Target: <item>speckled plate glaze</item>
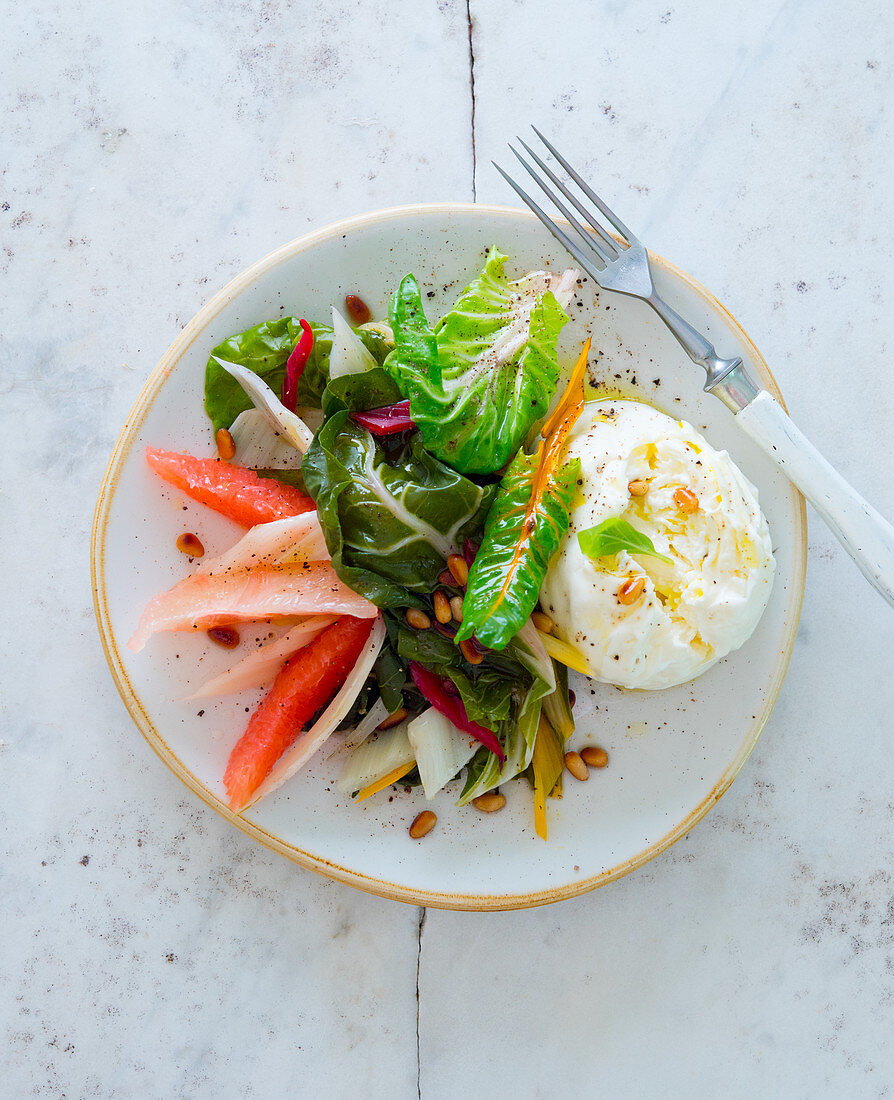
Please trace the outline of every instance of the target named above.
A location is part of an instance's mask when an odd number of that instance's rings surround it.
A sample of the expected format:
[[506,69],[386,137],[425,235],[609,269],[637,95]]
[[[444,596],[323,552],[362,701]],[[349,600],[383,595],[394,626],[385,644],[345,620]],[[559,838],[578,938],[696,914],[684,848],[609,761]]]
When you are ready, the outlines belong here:
[[[700,389],[703,378],[646,305],[585,285],[562,336],[559,356],[567,362],[589,332],[595,341],[590,373],[610,394],[638,397],[696,425],[716,447],[727,449],[756,486],[769,520],[777,563],[776,581],[767,612],[747,645],[689,685],[657,693],[624,692],[576,678],[576,743],[597,742],[609,749],[611,765],[582,784],[568,780],[564,799],[549,801],[549,843],[533,834],[531,793],[524,780],[504,787],[509,806],[494,816],[456,807],[449,789],[429,805],[421,792],[387,791],[356,806],[337,793],[333,782],[341,766],[334,739],[286,786],[239,818],[225,808],[221,781],[227,757],[260,693],[194,703],[186,696],[232,658],[200,636],[157,635],[138,656],[124,646],[148,598],[189,573],[189,564],[173,545],[183,531],[197,532],[209,551],[219,551],[239,537],[235,526],[163,487],[142,459],[146,444],[210,455],[214,440],[202,407],[203,372],[209,349],[226,336],[285,311],[322,318],[350,292],[362,296],[377,316],[386,316],[388,294],[409,269],[425,284],[435,317],[479,269],[487,247],[494,243],[509,255],[511,273],[570,264],[532,215],[503,207],[443,204],[392,209],[354,218],[293,241],[241,274],[201,310],[163,356],[122,429],[102,485],[94,517],[92,563],[96,617],[112,674],[133,720],[162,760],[206,803],[255,839],[308,868],[387,898],[450,909],[493,910],[535,906],[578,895],[626,874],[663,851],[694,826],[726,790],[755,745],[781,687],[794,642],[804,588],[806,525],[802,499],[740,431],[732,414]],[[762,357],[729,313],[692,279],[654,256],[655,284],[670,303],[706,333],[724,355],[740,354],[773,393],[779,393]],[[406,827],[420,809],[432,805],[439,825],[423,842],[410,840]]]

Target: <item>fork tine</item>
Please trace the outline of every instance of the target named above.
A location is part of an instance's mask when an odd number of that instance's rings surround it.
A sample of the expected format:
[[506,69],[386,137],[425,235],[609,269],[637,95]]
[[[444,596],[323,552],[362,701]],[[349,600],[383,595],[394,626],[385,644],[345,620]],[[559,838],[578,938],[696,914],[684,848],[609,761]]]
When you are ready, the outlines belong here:
[[599,209],[615,228],[630,244],[639,243],[638,239],[624,223],[614,213],[589,186],[576,171],[544,136],[536,127],[532,125],[534,131],[546,147],[563,167],[586,195]]
[[592,263],[599,270],[603,270],[606,265],[594,249],[595,265],[593,256],[587,257],[569,236],[545,214],[541,208],[496,162],[492,161],[494,167],[537,217],[552,235],[556,237],[587,271]]
[[509,148],[536,183],[573,227],[584,242],[591,247],[603,262],[607,265],[618,254],[613,250],[613,254],[609,255],[606,249],[597,242],[580,224],[571,212],[552,191],[515,149],[510,144]]
[[583,205],[530,147],[523,139],[517,137],[518,141],[542,170],[582,216],[597,234],[607,250],[610,250],[610,258],[614,259],[619,255],[621,250],[615,240],[604,230]]

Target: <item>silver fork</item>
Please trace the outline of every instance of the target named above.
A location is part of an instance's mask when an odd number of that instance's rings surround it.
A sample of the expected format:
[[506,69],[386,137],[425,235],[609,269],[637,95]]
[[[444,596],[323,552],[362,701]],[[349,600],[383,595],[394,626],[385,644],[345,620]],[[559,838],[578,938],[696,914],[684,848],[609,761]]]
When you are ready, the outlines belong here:
[[[599,213],[595,215],[564,181],[521,138],[517,139],[542,175],[510,144],[510,150],[569,223],[570,233],[562,228],[494,161],[494,167],[540,220],[602,288],[641,299],[655,310],[693,361],[703,367],[707,376],[704,390],[719,398],[737,416],[737,422],[812,504],[873,586],[894,607],[894,528],[851,487],[804,436],[775,399],[754,380],[739,356],[727,359],[718,356],[713,345],[659,296],[654,287],[647,249],[543,135],[532,127],[546,148]],[[558,197],[561,193],[579,217]]]

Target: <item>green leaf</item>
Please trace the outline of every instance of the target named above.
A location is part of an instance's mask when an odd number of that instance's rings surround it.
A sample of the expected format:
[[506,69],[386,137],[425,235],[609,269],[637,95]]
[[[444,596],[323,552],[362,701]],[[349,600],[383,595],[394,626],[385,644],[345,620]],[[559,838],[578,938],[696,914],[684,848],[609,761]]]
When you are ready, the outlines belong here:
[[564,737],[546,721],[541,722],[538,730],[532,760],[535,812],[534,811],[535,831],[545,842],[547,838],[547,827],[545,801],[561,782],[564,766]]
[[322,394],[322,406],[324,414],[328,417],[343,411],[364,411],[396,403],[402,399],[399,388],[393,380],[380,366],[363,373],[340,376],[329,381]]
[[503,653],[487,652],[485,662],[508,658],[519,663],[529,675],[528,684],[514,709],[514,719],[502,727],[501,742],[506,753],[506,759],[502,766],[496,754],[480,749],[469,768],[465,785],[458,804],[465,805],[474,798],[515,777],[529,767],[534,753],[542,709],[554,696],[556,689],[556,677],[553,664],[546,653],[537,631],[529,620]]
[[397,653],[405,661],[416,661],[441,676],[449,677],[457,687],[469,718],[496,732],[501,723],[508,723],[514,711],[514,696],[520,690],[526,690],[531,681],[522,664],[511,657],[501,654],[486,654],[481,664],[474,666],[466,665],[455,642],[433,630],[416,631],[401,627],[398,634]]
[[403,705],[403,696],[402,689],[407,679],[406,669],[391,644],[390,640],[386,640],[374,665],[375,676],[379,686],[380,696],[389,713],[393,713]]
[[543,711],[555,732],[565,741],[574,732],[575,726],[569,695],[568,670],[566,666],[559,662],[553,662],[556,685],[556,690],[544,699]]
[[370,433],[352,421],[347,411],[328,417],[304,457],[302,467],[308,492],[314,498],[335,571],[347,585],[381,607],[425,606],[419,595],[432,593],[447,556],[461,546],[464,538],[479,533],[494,491],[477,485],[428,454],[417,440],[390,461]]
[[[240,413],[252,407],[251,401],[237,381],[216,362],[214,357],[246,367],[261,377],[279,395],[284,380],[287,360],[302,333],[298,319],[288,316],[264,322],[228,338],[212,350],[205,372],[205,408],[216,430],[230,427]],[[313,321],[314,345],[298,385],[298,405],[320,408],[322,395],[329,378],[329,356],[332,344],[332,327]],[[390,351],[380,335],[363,330],[357,330],[362,342],[380,364]]]
[[482,543],[471,568],[463,606],[463,621],[457,636],[460,640],[474,636],[485,646],[501,650],[521,630],[537,602],[550,560],[567,532],[576,483],[580,475],[580,461],[576,460],[549,474],[542,486],[536,486],[541,454],[530,456],[519,452],[502,479],[496,499],[488,514]]
[[255,472],[261,477],[276,480],[282,483],[293,486],[303,493],[307,493],[304,477],[301,469],[257,469]]
[[556,360],[556,339],[568,316],[551,292],[531,276],[511,284],[502,270],[506,257],[492,247],[481,275],[463,291],[452,310],[432,330],[426,319],[417,282],[412,275],[405,277],[392,301],[390,316],[396,346],[384,364],[410,402],[410,412],[429,451],[463,472],[483,474],[498,472],[519,448],[532,424],[546,414],[557,385],[559,370]]
[[635,528],[627,521],[617,517],[612,517],[595,526],[578,533],[578,543],[583,553],[589,557],[594,558],[617,554],[623,551],[633,554],[652,556],[668,564],[673,564],[673,559],[658,552],[649,537]]

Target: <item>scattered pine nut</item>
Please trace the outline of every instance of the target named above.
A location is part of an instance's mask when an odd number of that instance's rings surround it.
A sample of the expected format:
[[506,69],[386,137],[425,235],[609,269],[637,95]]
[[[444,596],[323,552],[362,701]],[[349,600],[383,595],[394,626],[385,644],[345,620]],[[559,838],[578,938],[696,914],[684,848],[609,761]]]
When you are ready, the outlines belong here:
[[371,312],[366,304],[359,296],[352,294],[348,294],[345,298],[345,307],[354,325],[359,325],[367,323],[371,320]]
[[463,603],[461,596],[455,596],[450,599],[449,604],[452,616],[458,623],[462,623],[463,619],[462,607]]
[[180,551],[189,556],[195,558],[203,556],[205,551],[202,543],[195,534],[187,532],[179,536],[176,542],[176,548]]
[[587,766],[579,754],[573,751],[570,751],[565,754],[564,759],[565,767],[573,777],[580,781],[586,781],[589,777],[589,772]]
[[548,634],[552,634],[555,626],[554,621],[542,611],[535,611],[530,615],[534,625],[539,631]]
[[232,649],[239,645],[240,639],[238,632],[233,627],[223,626],[208,628],[207,633],[208,637],[217,644],[225,648]]
[[419,609],[411,608],[406,611],[405,617],[408,625],[414,629],[425,630],[431,628],[431,619],[426,613]]
[[397,725],[407,717],[408,711],[403,707],[399,707],[397,710],[389,715],[376,727],[380,732],[391,728]]
[[452,615],[450,601],[445,593],[441,589],[437,589],[434,594],[433,601],[435,617],[439,623],[445,624],[451,621]]
[[438,579],[439,584],[451,587],[456,587],[456,581],[449,569],[445,569],[439,574]]
[[431,832],[437,822],[437,817],[435,813],[429,810],[425,810],[418,814],[409,827],[409,836],[414,839],[419,839]]
[[469,664],[476,665],[481,664],[483,660],[483,655],[476,648],[470,638],[459,642],[459,647],[464,658]]
[[674,501],[679,509],[686,514],[693,514],[699,510],[699,501],[697,496],[689,489],[682,487],[675,490],[673,496]]
[[631,496],[638,497],[644,496],[648,492],[649,486],[648,481],[641,479],[633,479],[628,484],[628,491]]
[[603,748],[595,746],[587,746],[581,750],[580,757],[587,766],[597,768],[603,768],[607,766],[608,762],[608,754]]
[[236,452],[236,446],[232,435],[226,428],[221,428],[216,433],[215,439],[219,456],[222,460],[229,461],[234,457]]
[[468,581],[469,569],[468,565],[464,557],[458,554],[450,554],[447,560],[448,568],[456,583],[461,587],[465,587]]
[[617,592],[617,599],[620,604],[625,605],[631,605],[637,601],[642,595],[645,589],[645,579],[641,576],[637,577],[630,577],[622,583]]
[[504,808],[506,804],[506,799],[504,795],[496,791],[490,791],[472,800],[472,805],[481,812],[486,813],[491,813],[496,812]]

